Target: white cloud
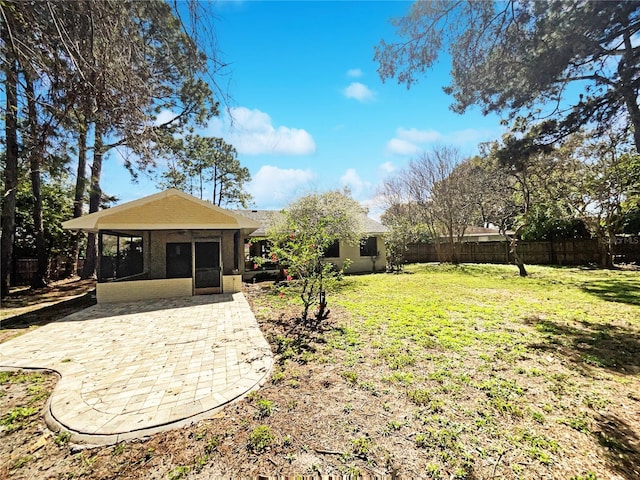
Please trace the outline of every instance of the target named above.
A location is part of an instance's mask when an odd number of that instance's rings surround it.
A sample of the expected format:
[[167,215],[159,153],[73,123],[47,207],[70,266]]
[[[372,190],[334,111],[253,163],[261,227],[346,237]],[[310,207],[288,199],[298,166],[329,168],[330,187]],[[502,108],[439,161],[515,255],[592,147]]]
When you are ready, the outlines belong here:
[[490,140],[499,136],[498,132],[490,130],[472,129],[459,130],[450,133],[444,134],[435,130],[421,130],[414,128],[409,128],[399,127],[396,131],[396,136],[387,142],[386,147],[386,152],[393,155],[406,156],[414,155],[426,149],[428,144],[439,142],[455,145],[459,145],[477,144],[482,141]]
[[361,179],[357,172],[354,168],[350,168],[341,176],[340,180],[343,186],[349,187],[354,197],[357,198],[362,197],[360,196],[371,188],[371,184],[368,182]]
[[375,96],[374,92],[365,85],[359,82],[353,82],[343,90],[343,94],[348,98],[351,98],[359,101],[365,103],[373,100]]
[[442,138],[442,134],[434,130],[419,130],[415,128],[407,129],[401,127],[397,129],[397,136],[401,139],[416,143],[428,143],[441,140]]
[[387,142],[386,148],[386,152],[394,155],[405,156],[414,155],[423,150],[420,147],[409,141],[397,138],[393,138]]
[[353,78],[358,78],[362,76],[363,74],[362,70],[358,68],[353,68],[355,69],[349,69],[347,72],[347,76]]
[[307,189],[316,178],[316,174],[310,170],[294,169],[284,169],[270,165],[264,165],[260,169],[253,177],[251,181],[247,185],[247,190],[253,197],[256,204],[262,209],[279,209],[284,207],[292,200],[298,196],[301,191]]
[[395,171],[396,169],[395,165],[391,162],[385,162],[378,167],[379,171],[382,175],[387,175]]
[[220,118],[215,118],[210,122],[206,133],[216,136],[220,136],[235,147],[238,153],[250,155],[270,154],[279,155],[305,155],[314,153],[317,149],[314,139],[306,130],[284,126],[274,126],[271,118],[268,114],[257,109],[251,109],[244,107],[235,107],[228,110],[228,114]]
[[165,109],[163,109],[157,116],[155,121],[155,125],[157,126],[165,124],[170,122],[177,117],[177,115],[169,110]]

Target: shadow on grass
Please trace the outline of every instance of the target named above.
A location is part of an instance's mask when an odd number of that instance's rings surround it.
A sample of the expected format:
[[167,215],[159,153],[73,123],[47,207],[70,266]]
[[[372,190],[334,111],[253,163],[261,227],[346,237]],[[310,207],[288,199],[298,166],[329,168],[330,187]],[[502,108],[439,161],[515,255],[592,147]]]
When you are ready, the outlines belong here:
[[96,304],[96,300],[92,291],[80,296],[69,300],[63,301],[35,310],[3,320],[0,330],[15,329],[23,329],[35,326],[42,326],[60,319]]
[[593,432],[597,439],[598,443],[607,449],[607,459],[612,468],[619,473],[625,478],[640,478],[640,452],[637,447],[640,443],[640,439],[633,429],[625,422],[611,414],[608,413],[595,418],[599,430]]
[[268,335],[268,339],[272,346],[275,353],[279,356],[278,361],[281,365],[289,359],[294,359],[301,363],[306,363],[306,356],[315,354],[317,351],[316,345],[325,344],[326,340],[324,336],[328,331],[335,329],[334,325],[325,320],[312,326],[303,322],[300,318],[292,317],[286,314],[281,314],[278,318],[269,320],[269,322],[280,333]]
[[[545,340],[539,343],[530,345],[531,348],[563,355],[575,364],[577,370],[589,376],[594,375],[590,371],[593,367],[607,369],[625,375],[637,375],[640,371],[640,336],[637,330],[600,323],[582,323],[568,324],[535,317],[530,317],[524,322],[533,326],[544,335]],[[615,410],[595,416],[596,428],[591,429],[599,444],[606,448],[607,463],[624,478],[640,478],[640,439],[632,427],[616,415]]]
[[636,374],[640,372],[640,337],[637,330],[603,323],[583,323],[571,325],[537,317],[528,317],[524,322],[532,326],[545,335],[546,342],[531,345],[532,348],[540,350],[552,350],[557,353],[561,353],[581,367],[593,366],[612,370],[622,374]]
[[640,305],[640,278],[636,279],[621,279],[617,278],[615,279],[597,280],[589,283],[582,286],[582,290],[588,293],[596,296],[606,301],[622,303],[633,305]]

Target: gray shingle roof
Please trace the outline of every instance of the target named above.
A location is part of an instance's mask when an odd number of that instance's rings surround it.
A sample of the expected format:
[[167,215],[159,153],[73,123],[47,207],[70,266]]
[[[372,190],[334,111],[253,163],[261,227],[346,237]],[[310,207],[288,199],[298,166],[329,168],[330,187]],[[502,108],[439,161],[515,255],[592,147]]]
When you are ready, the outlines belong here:
[[[235,212],[242,216],[260,223],[260,227],[249,236],[254,237],[262,237],[266,235],[266,231],[271,224],[273,217],[280,215],[280,211],[274,210],[235,210]],[[386,233],[387,230],[385,226],[375,220],[363,215],[363,224],[365,232],[371,235],[377,235]]]

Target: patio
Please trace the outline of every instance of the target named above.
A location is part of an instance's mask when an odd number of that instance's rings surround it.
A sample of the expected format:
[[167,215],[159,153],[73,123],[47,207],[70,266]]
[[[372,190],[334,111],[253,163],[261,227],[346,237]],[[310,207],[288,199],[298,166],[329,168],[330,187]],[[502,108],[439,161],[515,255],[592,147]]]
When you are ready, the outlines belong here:
[[262,384],[270,373],[273,362],[272,353],[242,293],[233,293],[135,302],[98,304],[3,343],[0,355],[0,369],[31,368],[55,370],[61,377],[48,403],[45,414],[48,426],[55,431],[70,431],[72,441],[93,444],[111,444],[182,426],[212,416],[227,404],[241,398]]

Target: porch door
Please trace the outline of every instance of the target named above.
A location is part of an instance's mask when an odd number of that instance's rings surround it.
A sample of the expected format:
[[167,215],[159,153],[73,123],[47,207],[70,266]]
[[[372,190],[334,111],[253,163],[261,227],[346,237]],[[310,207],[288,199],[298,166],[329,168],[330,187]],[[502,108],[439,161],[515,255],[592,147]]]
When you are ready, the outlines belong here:
[[220,241],[199,241],[195,243],[195,273],[194,286],[195,294],[221,293],[221,288],[220,246]]

